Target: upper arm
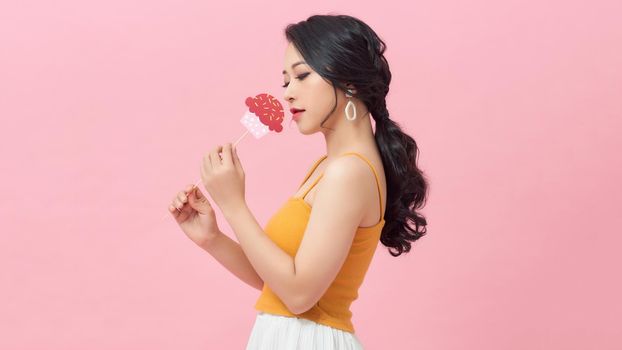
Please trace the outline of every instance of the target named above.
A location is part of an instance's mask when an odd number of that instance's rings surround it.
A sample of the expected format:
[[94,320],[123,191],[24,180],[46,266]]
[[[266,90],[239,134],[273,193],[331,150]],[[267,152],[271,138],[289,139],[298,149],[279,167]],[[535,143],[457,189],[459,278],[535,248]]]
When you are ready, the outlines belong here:
[[357,229],[365,213],[367,191],[362,190],[369,185],[369,169],[364,163],[354,157],[343,157],[332,162],[326,169],[322,179],[318,184],[309,220],[294,261],[296,281],[294,291],[297,298],[295,310],[289,310],[295,313],[301,313],[312,307],[322,296],[335,278],[342,266],[347,256]]

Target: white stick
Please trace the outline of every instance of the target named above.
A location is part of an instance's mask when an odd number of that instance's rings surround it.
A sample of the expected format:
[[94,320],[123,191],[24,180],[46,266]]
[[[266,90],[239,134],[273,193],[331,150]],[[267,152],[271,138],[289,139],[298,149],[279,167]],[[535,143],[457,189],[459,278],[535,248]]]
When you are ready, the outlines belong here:
[[[233,145],[234,148],[249,132],[248,128],[247,130]],[[201,179],[199,179],[196,183],[188,192],[192,191],[194,188],[198,186],[198,185],[201,181]],[[171,214],[169,213],[168,213],[162,217],[162,219]],[[177,208],[174,209],[179,210],[177,211],[181,212],[181,210]]]

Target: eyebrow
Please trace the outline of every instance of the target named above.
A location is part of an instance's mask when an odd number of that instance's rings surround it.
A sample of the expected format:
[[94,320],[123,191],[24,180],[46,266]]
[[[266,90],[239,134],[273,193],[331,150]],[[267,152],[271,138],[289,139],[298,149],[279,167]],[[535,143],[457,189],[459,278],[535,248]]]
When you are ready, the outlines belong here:
[[[306,64],[307,63],[303,61],[299,61],[291,65],[291,67],[292,69],[298,65],[302,64]],[[286,71],[284,70],[283,69],[282,74],[286,74]]]

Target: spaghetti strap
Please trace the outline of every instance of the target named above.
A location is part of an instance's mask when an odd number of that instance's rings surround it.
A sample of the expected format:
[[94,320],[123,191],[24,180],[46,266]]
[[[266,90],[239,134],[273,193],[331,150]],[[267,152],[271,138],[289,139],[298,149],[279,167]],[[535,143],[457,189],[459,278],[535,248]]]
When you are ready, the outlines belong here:
[[[320,163],[322,161],[326,158],[327,158],[327,154],[316,160],[316,161],[310,170],[309,170],[304,179],[299,186],[298,189],[299,190],[302,186],[308,179],[310,176]],[[304,195],[301,197],[304,198]],[[305,194],[306,196],[306,191]]]
[[308,189],[302,194],[300,198],[304,199],[305,197],[308,193],[319,181],[323,176],[323,171],[314,181]]
[[382,204],[382,196],[380,186],[380,182],[376,171],[373,165],[367,158],[360,154],[356,152],[347,152],[343,154],[340,156],[351,154],[355,155],[364,160],[371,168],[374,174],[376,181],[377,188],[379,196],[380,218],[380,220],[384,219],[384,212]]
[[[380,216],[380,220],[384,219],[384,212],[382,202],[382,196],[380,186],[380,182],[376,171],[373,165],[367,158],[360,154],[356,152],[347,152],[340,155],[339,157],[346,155],[352,154],[357,156],[365,161],[371,168],[374,174],[376,181],[377,188],[379,197]],[[323,160],[328,156],[324,155],[322,158],[318,159],[305,178],[302,182],[298,189],[300,189],[320,163]],[[314,181],[308,189],[304,191],[300,198],[304,199],[308,193],[319,181],[323,175],[323,171]]]

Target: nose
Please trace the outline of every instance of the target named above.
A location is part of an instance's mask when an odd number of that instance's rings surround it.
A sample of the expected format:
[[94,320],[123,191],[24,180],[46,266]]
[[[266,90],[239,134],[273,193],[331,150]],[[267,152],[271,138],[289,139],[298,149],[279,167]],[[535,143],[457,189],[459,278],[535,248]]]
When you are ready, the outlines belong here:
[[285,101],[289,102],[290,104],[294,99],[293,95],[292,97],[291,88],[290,90],[291,83],[286,89],[283,97]]

